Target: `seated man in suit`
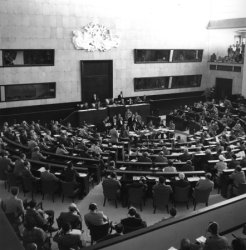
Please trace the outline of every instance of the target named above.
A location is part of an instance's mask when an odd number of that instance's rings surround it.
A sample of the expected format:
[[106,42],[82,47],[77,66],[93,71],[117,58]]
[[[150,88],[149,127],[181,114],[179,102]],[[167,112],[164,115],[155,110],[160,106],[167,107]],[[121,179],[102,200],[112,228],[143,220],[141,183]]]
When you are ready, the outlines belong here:
[[194,171],[194,166],[192,165],[192,161],[191,160],[187,160],[186,164],[182,167],[182,171]]
[[185,178],[185,174],[181,172],[179,174],[179,180],[177,180],[173,181],[173,187],[185,187],[190,186],[189,180],[188,182]]
[[167,163],[168,161],[166,157],[165,157],[163,152],[161,151],[157,157],[155,158],[154,162],[158,162]]
[[89,206],[89,213],[85,214],[84,217],[85,222],[88,228],[90,228],[91,225],[96,225],[94,226],[100,225],[104,225],[102,224],[108,223],[108,219],[106,215],[101,211],[98,211],[97,204],[95,203],[91,203]]
[[68,223],[70,224],[72,229],[82,229],[82,222],[80,213],[76,205],[77,204],[71,203],[68,208],[69,211],[67,212],[61,212],[61,213],[57,220],[60,226],[65,225],[63,224]]
[[33,151],[31,157],[32,160],[42,161],[46,159],[47,157],[43,155],[40,151],[40,148],[37,146],[36,146]]
[[127,230],[133,231],[147,226],[145,220],[144,222],[138,213],[137,214],[136,208],[132,207],[130,207],[128,211],[128,217],[124,219],[122,219],[120,224],[123,225],[123,232],[126,233],[129,231]]
[[79,230],[75,230],[77,231],[72,230],[71,226],[69,223],[65,223],[62,227],[62,229],[57,232],[53,239],[56,243],[57,242],[59,250],[60,249],[80,249],[84,247],[85,247],[85,242],[83,238],[82,237],[82,232]]
[[165,178],[162,176],[159,177],[159,182],[154,185],[153,188],[153,193],[157,191],[155,190],[162,189],[160,190],[164,189],[168,190],[171,195],[173,192],[172,187],[170,185],[166,185],[165,182]]
[[215,182],[211,181],[211,177],[212,177],[211,173],[206,173],[205,175],[205,179],[201,179],[197,182],[196,187],[196,189],[200,190],[204,190],[211,189],[211,191],[212,191],[214,187],[214,183]]
[[46,233],[45,233],[43,229],[39,228],[32,224],[27,224],[29,225],[25,225],[25,228],[23,232],[23,238],[22,238],[25,249],[34,249],[36,248],[30,248],[31,243],[32,244],[34,244],[38,247],[36,249],[43,249],[45,243],[48,238]]
[[231,175],[230,173],[229,177],[232,181],[233,182],[232,185],[229,185],[228,188],[229,193],[230,191],[229,195],[232,196],[238,195],[238,189],[240,184],[242,184],[246,183],[246,181],[244,171],[243,172],[240,165],[238,165],[235,169],[235,170]]
[[120,193],[121,184],[120,181],[117,180],[117,176],[115,172],[111,172],[110,174],[110,178],[105,178],[102,183],[103,188],[105,188],[107,185],[107,188],[110,188],[114,190],[117,190],[117,194],[121,194]]
[[226,237],[219,235],[219,227],[218,223],[214,222],[210,222],[208,227],[207,232],[211,235],[206,238],[205,246],[204,244],[203,250],[211,250],[226,249],[230,249],[228,240]]
[[114,127],[109,131],[110,141],[110,142],[115,143],[117,143],[118,142],[119,134],[117,130],[116,131],[116,126],[112,126]]
[[143,152],[142,156],[138,157],[138,162],[152,162],[152,160],[148,157],[148,153],[147,152]]
[[45,171],[41,173],[41,180],[48,181],[53,181],[58,182],[59,180],[58,176],[57,178],[53,173],[50,173],[50,165],[46,164],[48,165],[45,165]]
[[35,200],[31,200],[27,205],[27,208],[25,216],[25,225],[31,225],[36,226],[43,229],[45,231],[56,231],[57,229],[52,227],[52,226],[54,222],[54,212],[53,210],[49,210],[45,211],[40,208],[37,208],[37,204]]
[[14,170],[13,172],[15,176],[21,177],[23,172],[25,168],[24,167],[24,163],[26,159],[26,155],[23,153],[21,153],[19,158],[15,161],[15,165]]
[[179,250],[200,250],[202,249],[201,245],[191,243],[189,239],[187,238],[185,238],[181,240],[180,245],[180,246]]

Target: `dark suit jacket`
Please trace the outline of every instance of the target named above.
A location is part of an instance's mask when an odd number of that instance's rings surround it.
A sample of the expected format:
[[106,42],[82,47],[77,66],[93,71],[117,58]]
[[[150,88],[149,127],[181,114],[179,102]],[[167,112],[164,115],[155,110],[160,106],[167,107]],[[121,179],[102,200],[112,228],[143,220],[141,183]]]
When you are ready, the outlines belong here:
[[141,155],[138,159],[138,162],[152,162],[152,160],[150,158],[142,156]]
[[70,223],[73,229],[79,228],[80,225],[82,225],[81,217],[80,216],[75,214],[71,212],[61,212],[60,217],[59,215],[58,220],[60,224],[59,226],[63,226],[61,225],[65,223]]
[[69,234],[60,234],[62,235],[56,234],[53,239],[54,241],[58,243],[59,250],[67,250],[72,249],[70,248],[77,249],[78,247],[82,248],[82,241],[81,236],[77,235]]
[[186,180],[181,180],[183,179],[179,180],[173,182],[173,186],[184,187],[190,186],[190,183]]
[[155,162],[166,162],[167,163],[168,162],[167,158],[159,155],[159,156],[156,157],[154,161]]
[[146,225],[144,221],[140,218],[130,217],[124,219],[123,220],[122,218],[121,223],[123,226],[124,227],[136,228],[145,227]]

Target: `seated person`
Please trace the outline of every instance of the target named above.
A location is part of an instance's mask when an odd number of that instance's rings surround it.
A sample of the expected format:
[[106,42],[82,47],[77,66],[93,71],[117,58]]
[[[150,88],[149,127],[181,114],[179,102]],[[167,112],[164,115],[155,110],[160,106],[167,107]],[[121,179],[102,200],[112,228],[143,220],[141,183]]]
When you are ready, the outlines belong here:
[[176,167],[173,166],[173,161],[169,160],[168,162],[168,166],[163,168],[163,172],[177,172]]
[[60,228],[61,227],[66,223],[68,223],[70,224],[72,229],[82,229],[82,221],[81,216],[79,210],[76,205],[77,204],[71,203],[68,208],[68,212],[61,212],[60,215],[57,220]]
[[60,250],[71,249],[80,249],[84,247],[85,246],[85,242],[82,237],[82,233],[80,230],[76,230],[76,232],[73,232],[73,231],[70,224],[69,223],[65,223],[62,227],[62,229],[57,232],[53,239],[57,243]]
[[76,179],[79,177],[79,173],[74,169],[73,164],[72,162],[69,162],[67,166],[68,167],[64,169],[62,173],[62,179],[66,182],[74,182],[76,185],[77,183]]
[[180,243],[180,247],[179,250],[201,250],[202,248],[202,246],[200,245],[191,243],[189,239],[187,238],[183,238],[185,239],[182,239]]
[[102,183],[103,188],[108,187],[106,188],[111,188],[113,190],[117,190],[117,193],[120,194],[120,191],[121,185],[120,181],[117,180],[117,176],[115,172],[111,172],[109,178],[105,178]]
[[58,145],[58,146],[56,150],[56,154],[64,155],[68,155],[69,153],[66,149],[64,145],[65,144],[62,144]]
[[34,182],[39,180],[39,178],[35,177],[32,173],[30,169],[31,169],[30,164],[30,162],[26,161],[24,163],[24,169],[22,173],[22,177],[25,178],[30,178],[33,182],[34,180]]
[[2,200],[1,205],[2,208],[6,215],[7,214],[14,214],[16,219],[16,222],[21,222],[21,216],[23,216],[25,211],[22,200],[18,198],[19,190],[19,188],[17,187],[12,187],[11,190],[11,196],[8,198]]
[[40,208],[37,207],[37,203],[35,200],[31,200],[31,201],[27,203],[27,208],[24,220],[25,221],[25,225],[30,225],[35,226],[41,228],[45,231],[55,231],[58,230],[52,227],[52,226],[54,222],[54,211],[52,210],[47,210],[45,211]]
[[40,149],[37,145],[32,152],[31,157],[32,161],[33,160],[41,161],[46,160],[47,157],[43,155],[40,151]]
[[26,159],[26,155],[23,153],[21,153],[19,158],[15,161],[14,172],[13,170],[14,175],[20,177],[22,176],[22,172],[23,172],[25,168],[24,167],[24,163]]
[[179,180],[177,180],[173,181],[173,185],[174,189],[176,187],[185,187],[190,186],[190,185],[189,181],[185,180],[185,174],[181,172],[179,174]]
[[192,161],[191,160],[187,160],[186,164],[182,167],[182,171],[194,171],[194,166],[192,165]]
[[211,250],[226,249],[230,249],[228,241],[226,237],[222,236],[219,235],[219,227],[218,223],[214,222],[210,222],[208,227],[207,230],[207,231],[209,234],[208,238],[207,236],[206,238],[206,242],[205,242],[203,250]]
[[240,165],[238,165],[235,169],[235,170],[231,175],[230,173],[229,178],[232,180],[233,184],[228,186],[229,191],[231,192],[230,195],[233,196],[237,195],[238,193],[238,189],[240,184],[242,184],[246,183],[245,175],[244,170],[243,172]]
[[195,188],[199,190],[204,190],[211,189],[211,191],[212,191],[214,187],[214,183],[215,182],[211,181],[212,176],[211,173],[206,173],[205,175],[205,179],[200,179],[197,183]]
[[97,204],[95,203],[91,203],[89,206],[89,213],[85,214],[84,217],[85,223],[89,229],[91,225],[96,225],[94,226],[102,225],[109,222],[107,217],[102,211],[98,211]]
[[30,224],[25,225],[25,228],[23,232],[23,236],[22,238],[25,249],[28,249],[29,245],[32,244],[36,244],[38,250],[42,250],[48,238],[44,230],[30,223]]
[[41,181],[52,181],[59,182],[59,178],[57,177],[52,173],[50,173],[50,166],[51,165],[47,164],[45,166],[45,171],[41,173]]
[[163,152],[161,151],[157,157],[155,158],[154,162],[157,162],[168,163],[168,161],[166,157],[165,157]]
[[217,170],[217,175],[218,177],[222,174],[223,170],[227,169],[227,163],[224,161],[226,160],[224,156],[223,155],[219,155],[219,162],[217,162],[214,168]]
[[187,162],[187,160],[191,160],[192,159],[192,155],[188,153],[188,149],[186,147],[183,151],[183,154],[179,156],[179,160],[182,162]]
[[170,185],[166,185],[165,183],[165,179],[162,175],[161,177],[160,175],[158,183],[156,183],[153,187],[153,193],[157,191],[158,190],[168,190],[169,194],[172,194],[173,192],[172,187]]
[[124,228],[123,231],[125,233],[136,230],[140,228],[143,228],[147,226],[145,221],[143,221],[138,213],[137,214],[136,208],[132,207],[130,207],[128,211],[128,217],[124,219],[122,219],[120,223],[123,227]]
[[152,160],[148,157],[148,153],[147,152],[143,152],[142,156],[138,157],[138,162],[152,162]]

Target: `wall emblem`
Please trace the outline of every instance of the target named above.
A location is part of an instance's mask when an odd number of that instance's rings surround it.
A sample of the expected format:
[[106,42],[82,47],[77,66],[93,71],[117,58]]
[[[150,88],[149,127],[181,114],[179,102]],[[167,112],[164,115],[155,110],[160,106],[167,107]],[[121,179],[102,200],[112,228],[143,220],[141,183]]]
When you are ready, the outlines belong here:
[[73,32],[73,36],[72,40],[75,47],[77,49],[85,50],[90,52],[97,51],[106,51],[119,46],[119,37],[111,32],[111,31],[104,26],[96,23],[91,22],[87,25],[82,27],[81,29],[75,30]]

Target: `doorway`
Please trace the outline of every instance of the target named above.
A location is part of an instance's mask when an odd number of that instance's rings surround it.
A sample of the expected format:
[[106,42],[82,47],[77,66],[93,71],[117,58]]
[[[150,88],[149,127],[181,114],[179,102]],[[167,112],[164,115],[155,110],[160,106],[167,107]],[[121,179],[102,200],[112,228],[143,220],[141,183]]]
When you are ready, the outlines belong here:
[[216,78],[215,93],[215,98],[219,100],[222,99],[224,99],[226,97],[230,98],[232,94],[232,85],[233,81],[232,79],[224,78]]
[[107,98],[112,98],[113,96],[113,61],[111,60],[83,60],[85,61],[81,61],[81,82],[82,98],[82,102],[86,102],[90,103],[93,95],[95,93],[101,102],[103,101]]

